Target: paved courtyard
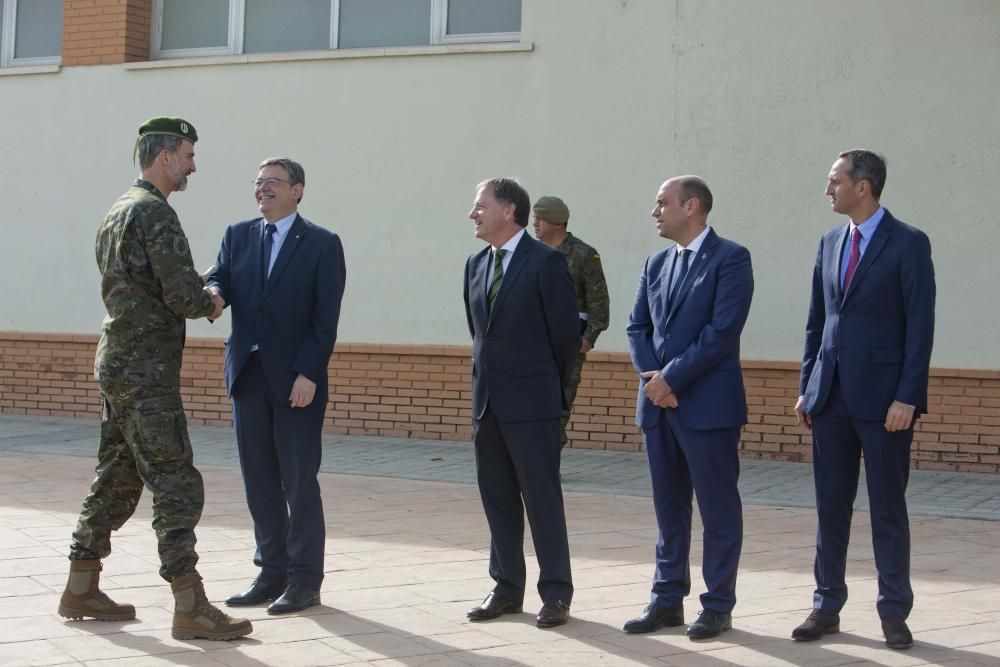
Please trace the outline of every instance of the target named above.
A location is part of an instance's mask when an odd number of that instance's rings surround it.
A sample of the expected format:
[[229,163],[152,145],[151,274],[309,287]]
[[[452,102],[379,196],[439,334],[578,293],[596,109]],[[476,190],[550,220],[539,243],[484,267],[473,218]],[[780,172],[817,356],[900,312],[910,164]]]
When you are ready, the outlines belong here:
[[[0,665],[472,665],[495,666],[542,665],[1000,665],[1000,477],[914,471],[910,487],[915,607],[909,621],[917,643],[909,652],[885,649],[875,611],[875,584],[866,504],[859,497],[848,569],[852,597],[842,615],[841,633],[810,645],[791,642],[789,632],[806,614],[811,600],[814,517],[809,465],[748,461],[743,466],[745,538],[733,629],[714,641],[691,643],[679,627],[647,635],[625,635],[619,628],[647,603],[655,527],[643,455],[566,450],[563,473],[576,590],[570,624],[551,630],[536,629],[533,614],[541,603],[529,594],[525,613],[478,624],[466,622],[464,611],[479,603],[492,584],[487,575],[488,533],[475,484],[470,444],[327,435],[321,480],[327,512],[327,571],[322,590],[324,604],[297,616],[270,618],[261,607],[249,610],[256,631],[248,638],[231,642],[177,641],[170,637],[172,601],[168,585],[160,579],[147,496],[133,519],[113,538],[114,553],[106,560],[102,584],[116,599],[137,605],[137,620],[124,623],[68,622],[54,612],[68,572],[65,554],[80,503],[93,474],[98,424],[91,421],[0,414]],[[230,429],[196,428],[191,431],[197,460],[206,481],[206,509],[198,529],[200,565],[210,599],[218,601],[245,588],[256,573],[251,561],[253,541]],[[698,612],[700,539],[694,539],[692,596],[685,607],[689,620]],[[529,580],[537,573],[528,537]]]

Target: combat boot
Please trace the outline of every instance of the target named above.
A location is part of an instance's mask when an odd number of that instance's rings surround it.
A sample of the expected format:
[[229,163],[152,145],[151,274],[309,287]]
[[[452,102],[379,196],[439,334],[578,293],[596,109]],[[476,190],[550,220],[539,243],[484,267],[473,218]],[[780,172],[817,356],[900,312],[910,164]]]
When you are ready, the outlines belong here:
[[207,599],[200,575],[195,573],[175,579],[171,584],[175,602],[175,608],[173,619],[172,635],[174,639],[183,640],[197,639],[220,640],[229,640],[245,636],[253,632],[250,620],[232,618],[211,604]]
[[99,578],[102,567],[101,560],[70,560],[70,572],[67,585],[61,597],[58,609],[59,615],[74,620],[80,620],[84,618],[91,618],[102,621],[123,621],[135,619],[136,614],[134,605],[118,605],[99,589]]

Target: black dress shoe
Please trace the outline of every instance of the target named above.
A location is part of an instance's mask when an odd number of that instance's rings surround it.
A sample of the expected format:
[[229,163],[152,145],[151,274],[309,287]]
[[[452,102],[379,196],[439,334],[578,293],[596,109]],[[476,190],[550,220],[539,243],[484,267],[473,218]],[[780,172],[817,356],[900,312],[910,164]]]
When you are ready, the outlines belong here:
[[543,628],[547,628],[559,626],[564,624],[568,621],[569,615],[570,603],[563,600],[551,600],[544,603],[536,618],[536,626]]
[[892,649],[907,649],[913,647],[913,637],[905,622],[901,617],[895,616],[882,618],[881,623],[887,646]]
[[481,621],[494,619],[504,614],[518,613],[522,613],[522,603],[503,598],[491,592],[480,606],[471,609],[467,611],[467,616],[470,621]]
[[731,614],[727,613],[718,612],[708,609],[706,609],[699,613],[699,618],[687,628],[686,633],[693,640],[706,639],[715,637],[721,634],[722,632],[731,628]]
[[812,641],[820,639],[823,635],[839,633],[839,614],[818,609],[814,609],[803,623],[794,629],[792,633],[792,638],[797,641]]
[[307,588],[294,582],[289,584],[280,597],[267,607],[267,613],[271,615],[276,615],[296,612],[301,611],[309,607],[320,604],[320,596],[319,591]]
[[684,624],[683,605],[669,607],[655,603],[650,603],[639,617],[628,621],[624,624],[623,629],[626,633],[648,633],[663,627],[676,627]]
[[231,596],[224,603],[229,606],[251,606],[258,605],[275,600],[283,593],[286,583],[282,580],[264,580],[258,577],[245,592]]

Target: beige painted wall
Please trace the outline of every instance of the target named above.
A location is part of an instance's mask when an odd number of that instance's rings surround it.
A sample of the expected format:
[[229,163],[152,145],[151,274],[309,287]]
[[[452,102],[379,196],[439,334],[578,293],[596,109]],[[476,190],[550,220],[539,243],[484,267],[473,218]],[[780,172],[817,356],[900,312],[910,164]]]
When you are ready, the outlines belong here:
[[[997,276],[1000,139],[1000,3],[990,0],[778,1],[524,0],[522,38],[534,51],[260,63],[136,70],[115,66],[66,68],[57,74],[0,76],[4,260],[0,265],[0,330],[95,333],[103,315],[91,243],[99,220],[136,173],[130,159],[134,128],[147,117],[163,113],[188,117],[202,136],[189,191],[172,196],[200,267],[211,264],[226,224],[255,215],[250,184],[261,158],[284,153],[303,161],[308,176],[302,214],[342,235],[350,271],[340,338],[351,342],[462,344],[469,342],[460,299],[463,259],[479,248],[467,217],[476,181],[498,174],[517,175],[532,195],[559,194],[572,208],[571,229],[602,252],[612,295],[612,327],[598,343],[605,351],[626,351],[624,327],[645,256],[663,246],[648,215],[657,188],[667,176],[691,172],[705,175],[717,198],[710,223],[753,251],[757,288],[742,353],[748,359],[794,360],[799,357],[812,263],[820,234],[839,222],[823,196],[826,174],[839,149],[866,146],[886,154],[890,173],[882,201],[899,217],[924,229],[932,239],[938,279],[936,367],[1000,369],[1000,300],[992,295]],[[223,336],[229,329],[226,319],[212,327],[201,321],[189,327],[191,336]]]

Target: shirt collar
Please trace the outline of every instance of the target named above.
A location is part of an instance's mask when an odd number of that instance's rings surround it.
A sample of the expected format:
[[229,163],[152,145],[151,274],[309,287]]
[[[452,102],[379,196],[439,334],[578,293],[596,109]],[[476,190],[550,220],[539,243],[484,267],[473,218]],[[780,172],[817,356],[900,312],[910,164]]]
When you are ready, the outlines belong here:
[[[291,214],[272,223],[276,225],[275,235],[282,237],[284,237],[294,222],[298,214],[296,211]],[[263,221],[265,225],[270,224],[265,218]]]
[[150,182],[141,178],[137,178],[133,185],[144,189],[152,193],[165,201],[166,201],[166,197]]
[[[527,229],[523,228],[519,231],[504,244],[500,249],[506,250],[508,254],[512,254]],[[494,253],[498,248],[493,247]]]
[[880,206],[873,215],[861,223],[856,225],[852,220],[850,227],[851,233],[856,228],[860,230],[863,238],[868,239],[874,234],[885,213],[884,207]]
[[689,245],[685,246],[678,244],[676,246],[677,253],[684,250],[690,250],[694,256],[699,252],[700,248],[711,229],[710,225],[706,227]]

